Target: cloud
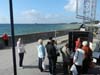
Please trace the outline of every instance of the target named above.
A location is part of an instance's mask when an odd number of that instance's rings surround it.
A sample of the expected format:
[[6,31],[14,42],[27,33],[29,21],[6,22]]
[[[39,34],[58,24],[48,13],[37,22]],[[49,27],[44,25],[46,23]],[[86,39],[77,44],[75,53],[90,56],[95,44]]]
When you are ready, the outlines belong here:
[[0,14],[0,23],[10,23],[10,21],[8,17],[2,16]]
[[38,13],[38,11],[34,9],[29,9],[31,10],[26,10],[19,13],[20,14],[16,16],[15,19],[15,23],[35,23],[41,16],[39,11]]
[[40,13],[34,9],[30,9],[32,10],[28,10],[21,13],[23,16],[28,16],[29,17],[34,16],[38,16]]
[[16,16],[15,19],[15,23],[56,23],[65,22],[65,17],[61,17],[63,16],[60,14],[53,14],[49,13],[51,14],[47,13],[49,14],[43,13],[34,9],[32,9],[30,10],[22,11],[19,16]]
[[78,1],[78,8],[79,10],[82,6],[83,0],[69,0],[68,2],[64,7],[65,11],[75,12],[76,10],[76,1]]
[[76,8],[76,0],[69,0],[68,4],[65,5],[64,8],[67,12],[68,11],[75,12]]
[[[43,12],[45,13],[39,11],[35,9],[31,9],[29,10],[22,11],[18,13],[16,14],[18,15],[14,15],[14,23],[65,23],[69,21],[70,20],[65,19],[69,17],[63,14],[59,14],[55,13],[56,14],[52,13],[47,13]],[[0,16],[0,23],[9,23],[9,21],[10,23],[9,18],[2,16]],[[72,17],[71,15],[70,17]],[[72,19],[71,18],[71,20],[72,20]]]

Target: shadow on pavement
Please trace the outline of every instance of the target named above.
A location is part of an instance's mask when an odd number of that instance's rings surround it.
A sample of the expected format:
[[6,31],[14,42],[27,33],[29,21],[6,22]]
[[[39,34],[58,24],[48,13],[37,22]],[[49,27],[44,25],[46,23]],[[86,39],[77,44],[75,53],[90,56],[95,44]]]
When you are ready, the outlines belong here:
[[[94,68],[90,68],[88,74],[80,74],[83,75],[100,75],[100,65],[96,65],[96,67]],[[57,62],[56,67],[56,75],[64,75],[63,72],[64,74],[63,70],[63,66],[62,62]],[[32,66],[34,65],[25,65],[24,64],[23,69],[31,68],[29,69],[36,68],[38,69],[38,65]],[[48,72],[49,74],[49,67],[50,66],[46,65],[46,70],[43,72]]]
[[89,69],[88,75],[89,74],[99,74],[100,75],[100,67],[95,67],[97,68],[93,68]]
[[57,62],[56,67],[56,74],[59,75],[63,75],[63,66],[62,62]]
[[38,66],[36,64],[35,66],[31,65],[25,65],[23,66],[24,70],[26,68],[38,68]]

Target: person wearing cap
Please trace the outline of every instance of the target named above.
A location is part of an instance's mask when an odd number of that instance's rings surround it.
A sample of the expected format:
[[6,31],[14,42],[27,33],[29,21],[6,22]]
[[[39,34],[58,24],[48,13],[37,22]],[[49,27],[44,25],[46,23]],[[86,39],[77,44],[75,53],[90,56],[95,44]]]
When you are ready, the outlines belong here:
[[38,49],[38,57],[39,61],[38,59],[38,65],[41,72],[43,72],[45,68],[44,64],[45,54],[45,48],[43,44],[43,40],[41,39],[39,39],[38,42],[37,51]]
[[83,66],[82,73],[85,74],[88,72],[90,62],[92,61],[92,50],[90,49],[87,41],[83,41],[82,44],[82,48],[85,52],[85,58],[83,62]]

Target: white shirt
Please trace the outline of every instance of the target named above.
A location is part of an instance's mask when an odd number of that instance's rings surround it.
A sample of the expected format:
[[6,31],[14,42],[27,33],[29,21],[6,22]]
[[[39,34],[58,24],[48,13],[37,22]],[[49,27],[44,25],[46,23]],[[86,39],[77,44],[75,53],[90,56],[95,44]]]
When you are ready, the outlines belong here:
[[73,60],[76,65],[78,65],[82,66],[82,65],[84,58],[85,54],[84,50],[78,48],[75,53],[74,58]]
[[80,28],[80,31],[86,31],[85,28]]
[[20,43],[22,42],[18,41],[17,42],[17,47],[18,53],[24,53],[25,52],[24,45]]

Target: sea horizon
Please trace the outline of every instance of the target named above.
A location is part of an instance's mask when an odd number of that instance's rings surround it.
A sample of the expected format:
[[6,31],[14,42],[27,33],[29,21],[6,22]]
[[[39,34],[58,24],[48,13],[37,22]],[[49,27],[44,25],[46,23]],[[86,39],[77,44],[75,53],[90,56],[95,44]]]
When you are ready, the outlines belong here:
[[[48,24],[42,24],[36,23],[34,24],[14,24],[14,29],[15,35],[21,35],[26,34],[30,34],[42,32],[56,31],[63,30],[71,29],[75,29],[79,28],[80,24],[72,24],[62,23]],[[0,36],[4,33],[8,33],[6,34],[11,35],[11,28],[10,24],[0,24]]]

